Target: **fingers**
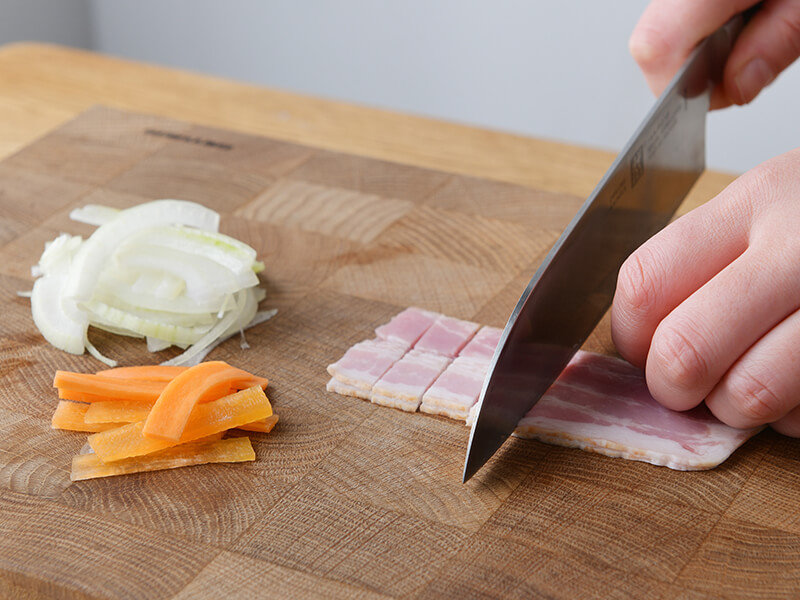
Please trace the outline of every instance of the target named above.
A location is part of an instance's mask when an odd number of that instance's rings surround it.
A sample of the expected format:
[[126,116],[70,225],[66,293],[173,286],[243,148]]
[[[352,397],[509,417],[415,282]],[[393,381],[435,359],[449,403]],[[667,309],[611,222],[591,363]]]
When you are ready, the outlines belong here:
[[706,398],[706,405],[720,420],[734,427],[744,428],[774,422],[777,430],[783,429],[790,435],[800,436],[800,376],[800,310],[786,318],[753,345],[732,367]]
[[650,87],[656,95],[660,94],[697,44],[704,38],[712,33],[732,17],[756,4],[758,0],[704,0],[700,2],[696,0],[653,0],[646,9],[635,28],[629,42],[630,52],[643,71]]
[[[653,397],[668,408],[684,410],[699,404],[712,390],[730,368],[752,345],[797,308],[800,291],[800,280],[793,265],[770,252],[752,247],[671,312],[658,326],[654,334],[646,362],[646,378]],[[747,399],[750,404],[741,408],[751,412],[754,419],[766,422],[760,414],[760,399]],[[757,390],[761,379],[742,375],[736,386]],[[765,385],[760,393],[767,397],[770,386]],[[778,403],[773,398],[763,402]],[[735,415],[724,415],[734,421]],[[753,363],[747,363],[752,373]]]
[[770,426],[778,432],[791,437],[800,437],[800,406],[796,407],[785,416],[772,424]]
[[800,0],[767,0],[747,25],[738,38],[725,67],[724,80],[724,91],[731,102],[742,105],[748,103],[782,71],[800,56]]
[[716,198],[674,222],[641,246],[621,267],[611,313],[612,338],[620,354],[633,364],[643,368],[649,351],[652,338],[660,322],[682,302],[705,284],[746,250],[750,225],[750,213],[742,208],[731,207],[732,198],[746,197],[746,181],[738,180]]

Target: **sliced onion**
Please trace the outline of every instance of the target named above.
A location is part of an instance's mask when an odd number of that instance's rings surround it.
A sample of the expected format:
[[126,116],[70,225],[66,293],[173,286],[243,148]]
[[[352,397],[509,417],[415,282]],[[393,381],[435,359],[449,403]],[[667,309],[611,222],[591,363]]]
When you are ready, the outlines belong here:
[[119,209],[101,205],[91,204],[71,210],[70,214],[70,218],[75,221],[91,225],[100,226],[112,220],[120,213]]
[[193,202],[175,200],[159,200],[135,206],[122,211],[115,217],[101,226],[80,247],[72,260],[69,277],[64,292],[64,297],[77,302],[89,300],[95,284],[108,259],[123,242],[132,235],[152,227],[167,225],[186,225],[202,229],[217,231],[219,223],[219,214]]
[[88,317],[82,312],[69,310],[62,301],[63,291],[66,284],[68,275],[64,273],[40,277],[34,283],[31,298],[31,309],[34,322],[39,330],[48,342],[54,346],[72,354],[80,354],[84,352],[88,322]]
[[100,226],[88,239],[63,234],[47,244],[39,262],[32,270],[38,278],[31,292],[32,313],[37,326],[50,343],[69,352],[79,354],[86,350],[106,364],[115,365],[114,361],[102,355],[87,339],[89,325],[117,334],[146,339],[148,351],[160,351],[173,344],[186,350],[167,364],[196,364],[223,340],[259,321],[258,304],[266,295],[259,287],[256,273],[265,266],[256,259],[256,250],[237,240],[218,233],[219,215],[199,204],[177,200],[158,200],[121,211],[93,204],[71,213],[73,219]]

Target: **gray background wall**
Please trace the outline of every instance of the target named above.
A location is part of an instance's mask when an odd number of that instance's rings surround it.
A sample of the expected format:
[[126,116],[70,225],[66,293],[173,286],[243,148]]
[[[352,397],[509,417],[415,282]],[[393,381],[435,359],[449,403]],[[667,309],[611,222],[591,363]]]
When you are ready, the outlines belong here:
[[[22,39],[35,39],[75,45],[114,55],[208,73],[262,85],[596,147],[618,150],[652,103],[651,95],[627,50],[627,37],[647,3],[643,0],[614,1],[570,0],[555,2],[516,0],[226,0],[0,0],[0,43]],[[750,106],[715,112],[709,122],[709,166],[718,169],[741,172],[772,156],[800,145],[800,64],[796,64]]]

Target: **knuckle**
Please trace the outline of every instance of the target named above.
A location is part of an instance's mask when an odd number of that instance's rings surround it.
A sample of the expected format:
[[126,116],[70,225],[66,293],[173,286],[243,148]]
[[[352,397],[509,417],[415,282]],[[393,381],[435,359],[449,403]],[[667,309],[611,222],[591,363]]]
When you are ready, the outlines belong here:
[[769,422],[780,417],[783,403],[780,395],[774,382],[755,373],[749,367],[741,367],[731,372],[729,377],[728,388],[732,407],[743,419],[748,424],[761,424]]
[[705,346],[695,329],[678,327],[668,324],[659,327],[653,339],[652,350],[653,354],[652,358],[659,366],[666,381],[671,387],[681,389],[694,389],[701,386],[708,378],[710,371],[708,363],[701,349]]
[[646,313],[656,305],[660,287],[659,269],[652,255],[646,248],[642,247],[632,254],[623,264],[618,275],[617,292],[621,306],[628,312],[641,313]]

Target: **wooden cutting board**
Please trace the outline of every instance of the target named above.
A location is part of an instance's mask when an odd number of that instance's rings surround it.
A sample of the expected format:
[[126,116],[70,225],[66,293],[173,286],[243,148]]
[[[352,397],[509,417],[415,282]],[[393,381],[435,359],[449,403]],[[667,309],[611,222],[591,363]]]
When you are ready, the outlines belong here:
[[[540,260],[581,203],[579,198],[358,157],[97,107],[0,163],[0,279],[5,312],[0,337],[0,597],[126,598],[379,597],[632,598],[798,597],[800,588],[800,442],[766,431],[749,442],[721,467],[709,472],[687,473],[514,439],[466,486],[459,482],[469,430],[462,424],[421,414],[408,414],[325,392],[325,367],[401,309],[412,304],[500,327]],[[86,435],[50,430],[49,420],[57,400],[51,385],[55,368],[95,371],[99,362],[53,350],[32,324],[28,300],[15,295],[31,287],[30,270],[47,241],[63,231],[88,235],[93,229],[68,220],[69,209],[89,202],[124,207],[164,196],[193,200],[222,212],[222,230],[253,245],[266,265],[264,283],[269,295],[262,307],[278,307],[278,316],[248,333],[248,351],[232,339],[211,356],[270,377],[269,394],[281,419],[272,435],[253,434],[257,461],[241,465],[214,465],[69,484],[69,464]],[[94,343],[126,364],[150,363],[168,356],[151,357],[139,341],[92,332]],[[586,344],[589,350],[613,353],[605,321]]]

